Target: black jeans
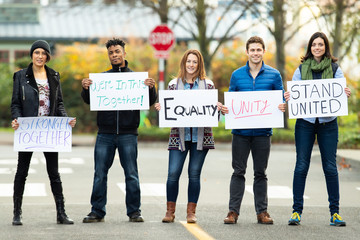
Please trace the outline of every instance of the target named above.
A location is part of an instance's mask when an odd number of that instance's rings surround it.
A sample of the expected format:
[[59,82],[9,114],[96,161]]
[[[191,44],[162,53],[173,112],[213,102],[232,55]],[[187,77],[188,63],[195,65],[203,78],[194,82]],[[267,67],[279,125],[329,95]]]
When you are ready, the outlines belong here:
[[230,186],[230,190],[229,211],[233,211],[239,214],[240,208],[244,193],[245,187],[245,175],[247,166],[247,162],[250,150],[253,158],[254,178],[253,187],[255,206],[256,213],[259,214],[267,210],[268,201],[267,192],[267,179],[266,172],[270,150],[271,142],[271,136],[242,136],[233,134],[232,143],[232,166],[234,170],[231,179]]
[[[51,188],[53,194],[56,199],[63,197],[63,192],[62,185],[59,172],[58,171],[58,152],[43,152],[46,160],[46,164],[48,175],[50,180]],[[18,152],[18,161],[17,170],[14,181],[14,197],[22,197],[24,192],[25,182],[27,177],[31,159],[33,152]]]

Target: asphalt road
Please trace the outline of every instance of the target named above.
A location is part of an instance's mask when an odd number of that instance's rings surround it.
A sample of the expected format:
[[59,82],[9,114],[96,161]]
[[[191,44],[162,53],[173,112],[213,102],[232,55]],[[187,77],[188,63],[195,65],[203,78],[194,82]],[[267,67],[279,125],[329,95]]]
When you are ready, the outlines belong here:
[[269,211],[276,224],[268,226],[257,224],[252,195],[252,159],[249,158],[247,177],[247,186],[238,222],[235,226],[222,224],[228,210],[229,186],[231,172],[231,150],[229,144],[219,145],[208,154],[201,177],[201,192],[197,210],[198,223],[190,226],[186,222],[187,184],[187,169],[185,165],[182,175],[178,200],[175,223],[165,224],[161,222],[166,210],[165,184],[167,175],[167,163],[168,153],[165,143],[144,144],[140,143],[138,161],[142,195],[142,213],[145,219],[144,223],[128,223],[124,202],[125,196],[123,191],[124,175],[117,156],[109,173],[107,214],[104,223],[86,224],[82,223],[82,218],[90,212],[90,198],[93,176],[93,147],[74,147],[72,153],[60,153],[60,169],[66,201],[66,212],[75,221],[74,225],[56,225],[56,214],[54,201],[51,192],[44,162],[43,155],[39,153],[34,154],[27,182],[23,204],[23,226],[12,226],[12,185],[17,163],[17,153],[12,151],[12,146],[0,146],[0,240],[14,239],[18,240],[57,239],[104,239],[108,240],[117,239],[225,239],[359,239],[360,231],[360,169],[356,166],[339,170],[340,175],[341,205],[340,214],[347,222],[347,226],[342,228],[329,226],[329,214],[326,188],[319,153],[315,148],[307,181],[305,207],[300,226],[288,226],[287,222],[291,214],[292,198],[291,188],[295,157],[294,147],[290,146],[273,145],[268,168],[269,190]]

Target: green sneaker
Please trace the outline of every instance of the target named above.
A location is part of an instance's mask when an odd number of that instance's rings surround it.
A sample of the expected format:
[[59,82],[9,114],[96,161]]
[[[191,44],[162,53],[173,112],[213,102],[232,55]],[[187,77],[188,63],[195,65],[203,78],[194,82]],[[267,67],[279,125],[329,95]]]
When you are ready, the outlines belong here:
[[330,221],[330,225],[333,226],[346,226],[346,222],[343,220],[342,219],[340,215],[336,213],[332,215]]
[[289,221],[288,220],[288,225],[300,225],[301,217],[301,215],[297,212],[293,212]]

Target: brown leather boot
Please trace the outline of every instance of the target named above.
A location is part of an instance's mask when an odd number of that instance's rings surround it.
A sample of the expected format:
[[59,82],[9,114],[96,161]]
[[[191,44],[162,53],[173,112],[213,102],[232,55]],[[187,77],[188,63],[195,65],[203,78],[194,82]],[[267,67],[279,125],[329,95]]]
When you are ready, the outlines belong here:
[[174,213],[175,213],[176,202],[169,202],[171,201],[167,202],[167,211],[165,216],[162,220],[162,222],[167,223],[175,222],[174,221],[175,217]]
[[224,223],[227,224],[236,224],[238,219],[238,214],[236,212],[232,211],[230,211],[227,216],[224,220]]
[[263,224],[273,224],[273,220],[267,212],[265,212],[267,211],[263,212],[257,215],[257,217],[258,223]]
[[198,204],[190,202],[187,205],[187,223],[196,223],[197,219],[195,215],[196,209],[196,205]]

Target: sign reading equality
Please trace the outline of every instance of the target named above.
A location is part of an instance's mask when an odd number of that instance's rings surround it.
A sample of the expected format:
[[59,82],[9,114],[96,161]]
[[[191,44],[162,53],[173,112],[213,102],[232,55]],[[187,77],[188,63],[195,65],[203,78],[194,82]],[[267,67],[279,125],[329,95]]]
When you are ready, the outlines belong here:
[[159,90],[159,102],[161,106],[161,110],[159,112],[159,127],[218,127],[218,112],[217,108],[218,96],[218,91],[216,90]]
[[283,103],[282,90],[273,90],[271,91],[257,91],[235,92],[224,92],[225,104],[229,109],[229,113],[225,115],[225,129],[241,129],[264,128],[283,128],[284,124],[284,113],[278,109],[279,104]]
[[348,110],[347,97],[345,92],[346,82],[346,78],[338,78],[334,79],[311,80],[291,81],[287,81],[287,88],[290,93],[290,100],[288,101],[289,119],[300,118],[324,117],[348,115]]
[[19,124],[19,128],[14,132],[14,151],[47,152],[71,152],[72,142],[72,128],[68,123],[74,118],[66,117],[19,117],[17,120]]
[[149,109],[149,92],[148,87],[144,83],[145,79],[149,77],[147,72],[121,72],[119,73],[90,73],[89,78],[94,82],[89,86],[90,96],[90,111],[126,110],[144,110]]

